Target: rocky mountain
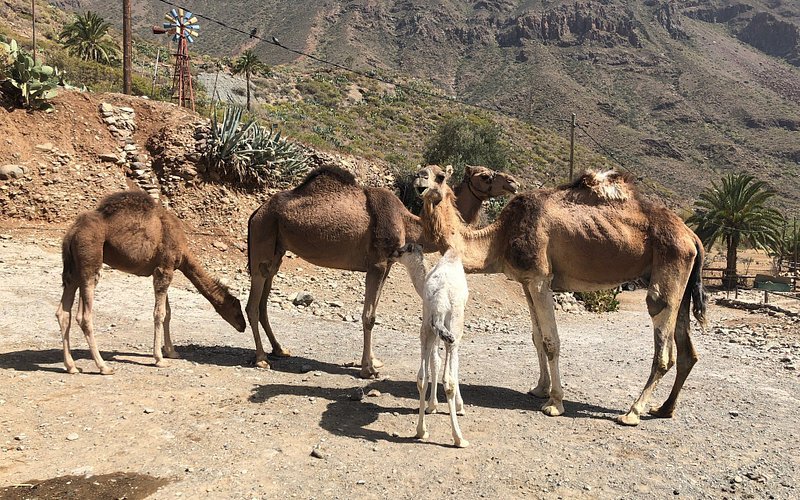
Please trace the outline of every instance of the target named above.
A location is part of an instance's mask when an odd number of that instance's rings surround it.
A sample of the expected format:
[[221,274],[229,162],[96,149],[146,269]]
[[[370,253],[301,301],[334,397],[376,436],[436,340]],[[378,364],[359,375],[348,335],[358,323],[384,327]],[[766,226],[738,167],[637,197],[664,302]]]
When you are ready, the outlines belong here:
[[[798,2],[781,0],[601,1],[520,0],[434,1],[410,0],[242,1],[232,8],[228,2],[207,0],[188,3],[184,6],[228,25],[222,26],[201,18],[202,32],[193,49],[229,56],[249,47],[270,64],[292,64],[302,67],[317,63],[266,41],[275,37],[281,45],[363,71],[373,72],[389,78],[402,74],[429,81],[462,100],[488,106],[565,134],[570,113],[578,114],[578,140],[643,177],[651,178],[665,187],[665,194],[688,198],[725,172],[742,169],[769,181],[781,193],[783,208],[791,208],[800,191],[800,8]],[[156,40],[147,27],[159,22],[169,6],[161,0],[137,1],[133,18],[141,36]],[[97,10],[119,23],[118,6],[97,0],[69,0],[56,3],[70,8]],[[254,39],[231,28],[260,36]]]

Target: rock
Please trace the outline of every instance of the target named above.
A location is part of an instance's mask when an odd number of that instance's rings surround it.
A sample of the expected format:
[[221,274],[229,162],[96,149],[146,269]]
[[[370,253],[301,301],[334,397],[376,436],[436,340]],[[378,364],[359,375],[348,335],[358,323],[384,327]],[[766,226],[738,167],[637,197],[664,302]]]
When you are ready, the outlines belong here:
[[371,389],[366,395],[369,397],[379,397],[382,395],[380,391],[376,389]]
[[151,408],[144,408],[143,411],[146,414],[150,414],[155,412],[155,410]]
[[350,400],[355,401],[361,401],[364,397],[364,393],[363,388],[357,388],[355,391],[348,396]]
[[341,302],[335,301],[331,301],[327,303],[331,307],[335,308],[339,308],[343,307],[343,304]]
[[10,164],[0,166],[0,179],[4,180],[21,178],[24,174],[24,167],[20,165]]
[[43,152],[48,152],[52,151],[54,147],[52,143],[48,142],[36,145],[35,148],[36,149]]
[[219,250],[220,251],[224,252],[228,250],[228,246],[223,243],[217,240],[212,243],[212,246]]
[[71,433],[67,435],[66,438],[69,441],[74,441],[78,439],[79,439],[79,435],[76,433]]
[[127,152],[135,151],[138,149],[136,145],[134,144],[126,144],[123,149]]
[[99,108],[101,112],[106,113],[112,113],[114,112],[114,108],[111,104],[103,102],[104,103],[101,103]]
[[301,291],[296,294],[292,300],[293,305],[300,305],[307,306],[311,305],[314,301],[313,295],[309,292],[305,291]]
[[101,153],[97,156],[101,161],[112,162],[118,162],[119,158],[116,154],[112,153]]
[[324,459],[325,458],[321,451],[317,448],[313,448],[310,455],[315,458],[322,459]]
[[16,436],[15,435],[14,440],[19,441],[23,441],[27,439],[27,436],[24,434],[20,434]]
[[136,112],[135,111],[133,108],[127,107],[122,107],[118,108],[120,112],[131,114]]

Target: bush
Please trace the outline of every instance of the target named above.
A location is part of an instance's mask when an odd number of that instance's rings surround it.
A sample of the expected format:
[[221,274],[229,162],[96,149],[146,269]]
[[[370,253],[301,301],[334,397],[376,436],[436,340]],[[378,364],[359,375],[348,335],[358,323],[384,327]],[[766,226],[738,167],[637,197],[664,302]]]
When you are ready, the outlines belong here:
[[19,48],[15,39],[8,42],[0,42],[0,89],[15,105],[31,109],[53,109],[49,101],[56,95],[55,89],[58,83],[59,73],[58,68],[33,62],[33,58],[26,52]]
[[426,163],[443,165],[452,164],[454,168],[453,180],[459,180],[463,175],[464,166],[468,164],[475,165],[481,165],[498,170],[506,170],[509,154],[505,145],[500,141],[500,129],[491,121],[475,116],[452,118],[443,123],[438,129],[435,135],[426,145],[423,157]]
[[620,291],[618,288],[611,290],[605,290],[589,292],[577,292],[574,294],[577,299],[582,302],[587,310],[593,312],[613,312],[617,311],[619,307],[619,303],[616,298]]

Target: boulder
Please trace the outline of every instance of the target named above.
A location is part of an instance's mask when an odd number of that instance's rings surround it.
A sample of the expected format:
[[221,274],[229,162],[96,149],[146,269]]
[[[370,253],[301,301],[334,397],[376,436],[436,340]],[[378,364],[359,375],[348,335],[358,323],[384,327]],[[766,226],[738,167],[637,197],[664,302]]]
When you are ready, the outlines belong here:
[[24,175],[24,167],[20,165],[10,164],[0,166],[0,179],[4,180],[20,178]]

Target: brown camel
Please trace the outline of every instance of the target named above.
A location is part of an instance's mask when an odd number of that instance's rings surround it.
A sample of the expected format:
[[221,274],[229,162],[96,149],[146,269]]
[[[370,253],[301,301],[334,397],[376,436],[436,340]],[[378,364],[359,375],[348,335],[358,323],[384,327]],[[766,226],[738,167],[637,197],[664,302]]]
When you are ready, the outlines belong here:
[[553,290],[589,291],[607,289],[637,278],[649,280],[646,304],[654,324],[655,351],[650,377],[628,413],[619,417],[619,423],[636,425],[661,377],[677,362],[677,375],[670,395],[662,406],[649,410],[652,415],[671,418],[680,391],[697,358],[690,336],[689,303],[694,302],[693,313],[703,326],[706,307],[701,275],[704,250],[698,238],[675,214],[640,197],[627,177],[613,172],[599,173],[587,172],[572,184],[556,189],[539,190],[518,195],[511,199],[494,224],[482,229],[469,229],[461,223],[455,206],[453,193],[442,177],[433,185],[419,185],[419,191],[438,190],[438,196],[426,195],[422,214],[423,236],[440,248],[453,247],[461,250],[465,271],[476,273],[503,273],[522,284],[533,325],[533,340],[537,350],[540,371],[539,382],[530,392],[537,397],[550,397],[541,410],[554,417],[564,412],[559,362],[560,344],[554,315]]
[[169,328],[171,313],[167,292],[175,269],[182,271],[222,317],[239,331],[244,332],[246,325],[239,300],[228,292],[226,287],[206,273],[188,247],[181,221],[142,191],[125,191],[112,194],[103,199],[96,209],[79,215],[64,237],[62,245],[63,274],[62,272],[63,292],[56,315],[62,332],[65,367],[70,374],[78,372],[70,352],[69,335],[72,308],[76,290],[81,289],[76,319],[86,337],[93,358],[102,374],[108,375],[114,372],[103,360],[97,348],[93,334],[93,304],[94,292],[103,263],[122,271],[140,276],[152,276],[155,293],[154,321],[155,325],[153,353],[157,366],[166,366],[162,354],[162,344],[169,359],[178,357],[171,340]]
[[[248,225],[248,261],[251,278],[251,287],[246,310],[256,345],[256,366],[269,368],[258,327],[260,321],[277,357],[291,355],[276,340],[268,319],[267,304],[273,278],[286,251],[291,251],[310,263],[323,267],[366,272],[366,290],[362,317],[364,341],[361,365],[361,377],[374,377],[383,363],[374,357],[371,334],[382,289],[393,262],[392,255],[407,242],[422,243],[428,252],[437,250],[422,242],[419,218],[408,211],[394,193],[384,188],[365,188],[358,185],[351,173],[337,167],[322,167],[313,171],[296,188],[277,193],[251,215]],[[467,200],[462,202],[466,222],[477,220],[482,200],[515,192],[517,184],[513,177],[480,167],[471,167],[466,172],[465,179],[459,189]],[[430,166],[420,170],[417,181],[424,183],[443,175],[439,166]]]

